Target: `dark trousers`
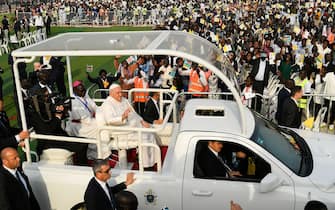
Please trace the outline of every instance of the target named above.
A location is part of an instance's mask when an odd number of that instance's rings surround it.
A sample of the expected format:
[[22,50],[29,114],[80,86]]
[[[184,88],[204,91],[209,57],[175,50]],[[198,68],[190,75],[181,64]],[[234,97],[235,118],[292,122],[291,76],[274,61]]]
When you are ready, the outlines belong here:
[[145,106],[145,102],[135,102],[134,104],[134,108],[137,113],[142,117],[142,116],[144,112]]
[[324,120],[326,122],[328,122],[328,118],[330,119],[329,122],[331,124],[333,124],[335,119],[335,101],[333,101],[325,99],[325,105],[323,106],[327,107],[327,112],[326,116]]
[[[254,81],[253,86],[253,90],[257,93],[261,95],[263,95],[263,93],[265,85],[264,81]],[[262,98],[260,96],[256,96],[256,97],[252,102],[252,108],[256,110],[258,112],[260,112],[262,104]]]
[[0,100],[3,100],[3,80],[1,76],[0,77]]
[[51,26],[50,25],[46,25],[46,31],[47,35],[51,35]]

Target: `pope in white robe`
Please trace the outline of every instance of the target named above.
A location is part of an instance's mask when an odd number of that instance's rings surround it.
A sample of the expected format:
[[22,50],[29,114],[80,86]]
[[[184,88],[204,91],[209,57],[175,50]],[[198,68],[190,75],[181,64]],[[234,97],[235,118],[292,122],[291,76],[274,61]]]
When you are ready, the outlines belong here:
[[[122,97],[121,86],[114,84],[110,88],[110,95],[97,111],[99,115],[98,125],[122,126],[139,127],[150,127],[150,124],[144,121],[134,110],[125,98]],[[154,148],[150,147],[142,147],[142,158],[143,168],[151,167],[155,164],[158,157],[155,153]],[[118,135],[118,141],[128,142],[132,141],[136,143],[138,142],[138,133],[134,131],[130,132],[126,132],[125,135]],[[156,144],[155,135],[152,133],[147,133],[143,132],[142,135],[142,143],[152,143]]]

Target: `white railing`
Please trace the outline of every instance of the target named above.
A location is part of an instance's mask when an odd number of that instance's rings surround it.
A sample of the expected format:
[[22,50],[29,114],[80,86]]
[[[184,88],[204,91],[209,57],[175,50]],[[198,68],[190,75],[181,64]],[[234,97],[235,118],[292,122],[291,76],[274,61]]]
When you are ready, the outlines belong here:
[[[304,94],[305,99],[307,100],[306,111],[306,118],[308,119],[313,117],[314,121],[313,126],[311,129],[314,131],[321,131],[322,133],[322,129],[323,129],[328,132],[329,132],[330,125],[334,125],[334,121],[330,120],[333,115],[335,118],[335,95],[321,94],[313,93],[311,94]],[[334,130],[332,130],[332,131],[334,135]]]
[[[102,126],[98,128],[98,134],[97,138],[101,143],[101,133],[104,131],[110,132],[112,136],[116,135],[122,135],[126,134],[130,132],[137,132],[138,136],[139,158],[139,168],[143,173],[142,153],[143,147],[153,147],[158,153],[160,158],[160,148],[156,144],[150,143],[142,143],[142,136],[143,132],[156,134],[163,130],[164,130],[172,113],[173,115],[173,128],[176,128],[177,119],[176,116],[176,107],[175,105],[178,98],[178,91],[172,91],[164,89],[149,89],[133,88],[128,93],[128,99],[131,103],[132,99],[132,94],[136,92],[160,92],[160,100],[159,100],[161,104],[160,109],[160,113],[163,114],[163,104],[170,104],[170,105],[163,120],[163,124],[149,128],[145,128],[137,127],[136,128],[127,126]],[[172,93],[173,95],[172,99],[170,100],[163,99],[163,93]],[[161,157],[157,162],[157,171],[159,172],[161,169]],[[118,145],[118,142],[115,143]],[[116,139],[117,141],[117,136]]]
[[23,32],[18,34],[19,38],[15,35],[11,35],[9,41],[11,44],[15,44],[21,47],[29,46],[30,45],[44,40],[47,39],[46,29],[44,28],[30,32]]
[[[136,12],[135,10],[126,11],[124,10],[115,10],[113,11],[108,11],[105,15],[101,16],[92,12],[88,13],[83,12],[81,13],[74,13],[72,12],[68,13],[58,12],[57,15],[53,15],[52,12],[49,13],[52,19],[52,24],[59,25],[83,25],[81,24],[90,25],[101,26],[114,25],[158,25],[165,22],[166,19],[170,17],[169,13],[164,14],[164,13],[155,10],[141,11]],[[25,16],[30,20],[31,26],[34,21],[34,17],[31,12],[22,12],[18,13],[19,20]]]
[[[101,132],[106,131],[110,132],[112,137],[123,134],[131,132],[136,132],[138,135],[138,139],[137,146],[139,149],[139,163],[140,171],[143,172],[144,170],[142,160],[142,153],[143,147],[151,147],[155,149],[159,158],[157,161],[157,171],[160,172],[162,164],[161,158],[161,153],[160,149],[157,144],[151,143],[145,143],[141,142],[143,132],[147,133],[151,133],[155,134],[163,130],[167,124],[172,113],[173,115],[173,128],[177,128],[176,124],[177,122],[176,117],[176,109],[175,105],[171,105],[168,109],[163,120],[163,124],[149,128],[137,128],[126,126],[102,126],[98,127],[98,134],[96,139],[73,137],[58,136],[39,134],[32,132],[30,136],[31,139],[41,139],[51,141],[58,141],[75,142],[92,144],[96,144],[97,150],[98,158],[103,158],[102,147],[102,143]],[[171,91],[163,89],[145,89],[145,92],[161,92],[161,98],[164,103],[162,104],[176,104],[178,96],[178,91]],[[163,93],[172,93],[173,95],[172,100],[163,100]],[[133,89],[130,93],[139,92],[144,92],[144,89]],[[26,144],[27,151],[30,151],[30,144]],[[117,145],[114,149],[121,150]],[[118,145],[118,143],[115,144]]]

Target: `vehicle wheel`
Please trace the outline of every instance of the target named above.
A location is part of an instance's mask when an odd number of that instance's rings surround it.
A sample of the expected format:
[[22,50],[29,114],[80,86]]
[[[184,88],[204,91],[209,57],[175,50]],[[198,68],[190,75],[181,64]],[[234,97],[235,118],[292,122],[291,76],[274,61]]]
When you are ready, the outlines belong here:
[[70,210],[87,210],[85,202],[82,202],[78,203],[71,208]]
[[327,210],[327,206],[323,203],[322,202],[313,200],[314,201],[309,201],[306,205],[304,209],[305,210]]

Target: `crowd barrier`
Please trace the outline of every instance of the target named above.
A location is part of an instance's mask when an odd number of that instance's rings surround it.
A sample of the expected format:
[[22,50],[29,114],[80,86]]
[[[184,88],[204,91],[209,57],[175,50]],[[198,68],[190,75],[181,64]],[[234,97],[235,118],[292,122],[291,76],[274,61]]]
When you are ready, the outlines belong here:
[[[52,20],[52,24],[57,25],[81,25],[81,24],[101,26],[114,25],[159,25],[166,22],[164,21],[171,16],[171,12],[164,12],[153,10],[151,10],[144,12],[126,11],[120,10],[116,10],[114,11],[110,11],[106,12],[102,17],[97,14],[91,13],[69,12],[71,13],[60,12],[56,14],[50,13]],[[31,12],[18,12],[18,18],[22,19],[26,16],[30,21],[32,26],[34,22],[34,18]]]
[[306,129],[310,129],[314,131],[323,131],[328,132],[334,134],[334,122],[332,118],[335,114],[335,95],[331,95],[323,94],[311,93],[313,94],[305,94],[304,97],[305,97],[307,101],[306,112],[306,122],[302,124],[302,128]]
[[23,32],[18,34],[18,38],[16,35],[12,35],[10,38],[10,43],[12,44],[16,44],[20,47],[28,46],[30,45],[41,41],[47,39],[46,28],[42,28],[31,32]]

